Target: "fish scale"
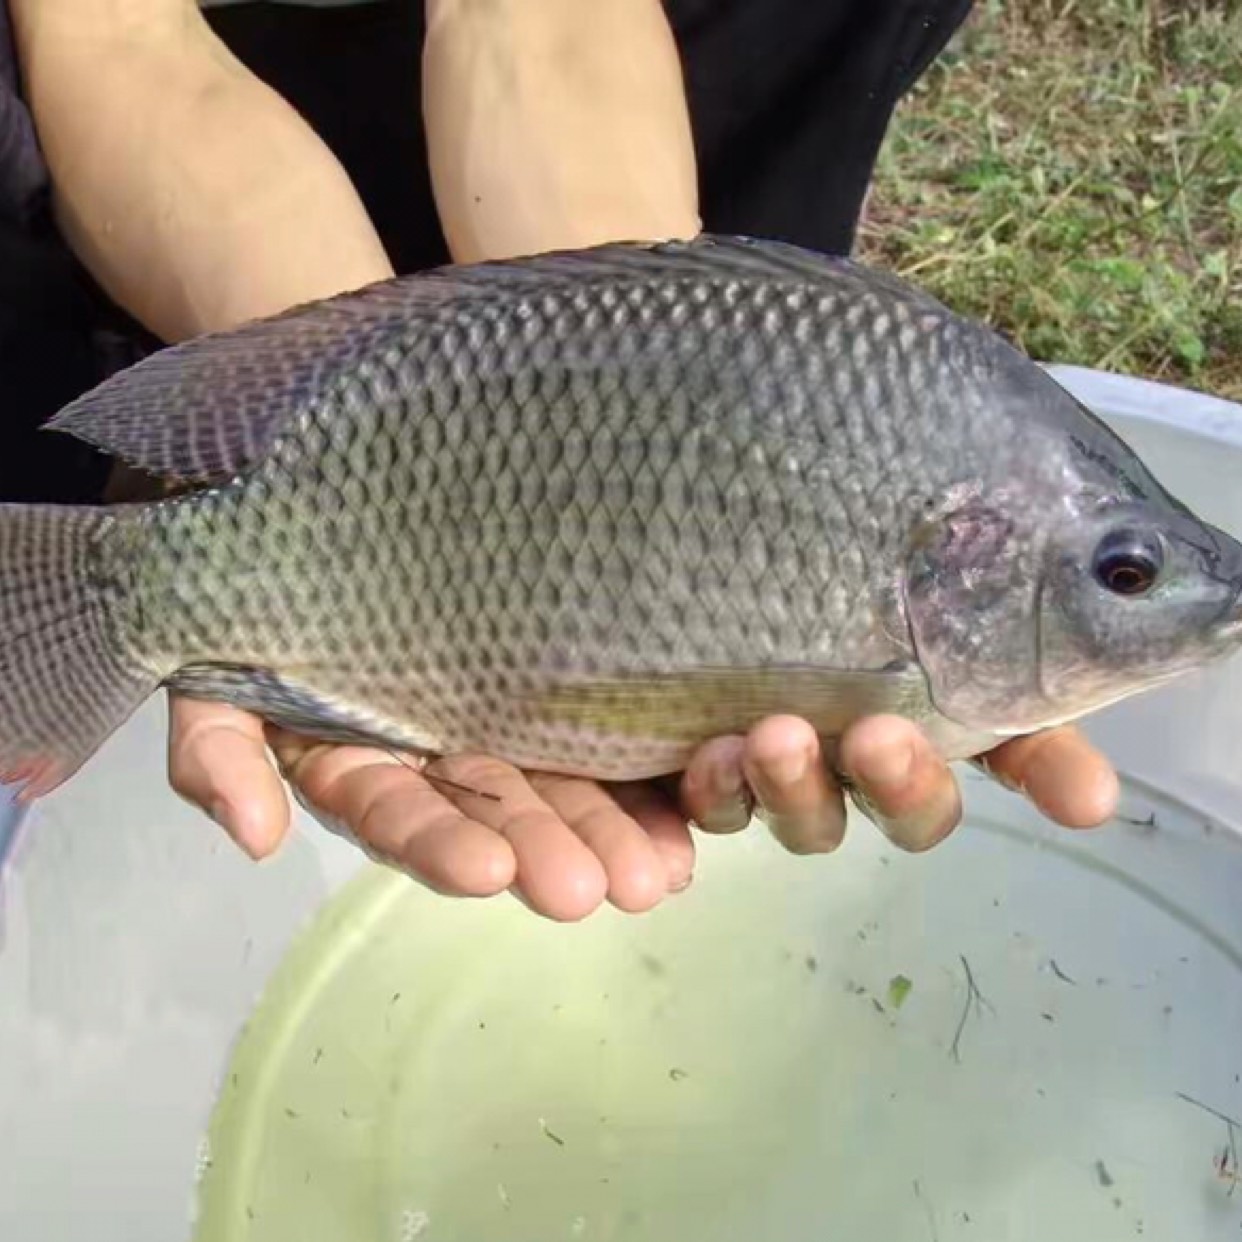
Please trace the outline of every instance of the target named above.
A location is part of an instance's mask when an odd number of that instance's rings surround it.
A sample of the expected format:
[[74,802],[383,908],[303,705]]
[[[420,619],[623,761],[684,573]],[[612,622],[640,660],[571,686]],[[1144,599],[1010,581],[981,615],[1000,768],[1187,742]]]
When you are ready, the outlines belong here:
[[[40,792],[67,778],[156,686],[231,703],[313,736],[439,753],[476,748],[533,768],[624,780],[678,770],[698,743],[781,710],[806,716],[829,742],[859,716],[893,710],[919,722],[947,757],[972,755],[998,738],[1084,712],[1232,649],[1239,551],[1166,494],[1127,447],[1016,349],[890,275],[778,243],[706,237],[685,244],[617,245],[403,277],[162,351],[69,405],[52,425],[184,486],[173,498],[113,513],[0,510],[0,639],[14,644],[15,684],[0,683],[0,767]],[[1104,553],[1119,538],[1134,556],[1169,557],[1150,600],[1124,602],[1106,583]]]
[[[632,544],[645,552],[648,567],[631,586],[648,605],[631,630],[597,620],[596,642],[613,642],[649,662],[660,653],[704,663],[726,663],[736,655],[710,643],[711,631],[694,632],[686,627],[685,601],[677,597],[677,564],[661,553],[673,541],[668,528],[677,518],[658,507],[663,473],[678,466],[672,443],[687,431],[687,401],[678,409],[646,401],[646,369],[633,369],[589,390],[589,403],[598,406],[611,399],[625,402],[625,427],[615,482],[627,484],[622,499],[629,504],[634,491],[649,493],[641,499],[648,509],[646,539]],[[518,416],[514,439],[496,465],[516,481],[523,529],[510,531],[525,552],[517,574],[526,595],[512,602],[517,607],[534,605],[543,568],[542,535],[556,521],[547,504],[549,490],[565,484],[557,438],[534,439],[533,429],[581,414],[571,403],[530,411],[530,402],[539,400],[520,351],[565,331],[563,315],[570,304],[548,297],[523,307],[518,330],[494,313],[483,318],[493,337],[480,339],[452,324],[440,349],[433,354],[432,334],[428,332],[422,360],[435,361],[453,355],[468,338],[480,343],[483,364],[471,374],[486,376],[488,359],[504,356],[503,383],[481,382],[489,412]],[[427,476],[413,478],[410,491],[424,498],[425,508],[411,525],[444,533],[441,516],[463,510],[485,525],[495,514],[475,497],[450,498],[472,474],[486,423],[466,418],[476,403],[442,364],[423,381],[432,394],[433,419],[419,421],[417,432]],[[765,486],[752,494],[749,474],[737,472],[727,480],[742,490],[746,530],[737,534],[743,551],[738,565],[750,572],[731,584],[744,599],[752,599],[762,577],[776,566],[775,585],[786,586],[806,579],[807,567],[794,555],[781,557],[764,536],[776,514],[764,514],[765,502],[779,509],[781,494]],[[443,564],[437,549],[425,544],[417,558],[400,557],[388,566],[402,586],[427,598],[426,614],[414,616],[414,634],[432,642],[437,618],[469,616],[452,587],[461,577],[461,565]],[[325,409],[296,447],[296,456],[314,463],[310,487],[303,492],[314,513],[344,505],[342,489],[348,482],[349,460],[332,452],[332,427],[346,428],[353,408],[347,399],[342,420],[334,409]],[[226,599],[226,608],[240,620],[231,628],[271,639],[232,656],[236,662],[271,668],[294,637],[270,626],[268,600],[248,610],[243,599]],[[574,563],[579,600],[600,589],[608,596],[605,556],[618,548],[605,523],[588,522],[587,539],[598,529],[600,546],[593,561],[582,556]],[[335,605],[339,595],[329,570],[336,550],[327,525],[307,521],[303,514],[303,528],[324,538],[312,541],[303,554],[320,561],[318,606]],[[628,336],[653,302],[651,286],[633,289],[625,299],[604,293],[604,310],[612,313],[611,328]],[[735,282],[725,289],[725,299],[743,322],[748,310],[760,327],[774,333],[784,328],[784,318],[775,313],[769,289],[760,286],[750,307]],[[699,315],[682,324],[682,346],[691,357],[711,346],[716,307],[705,299],[698,299]],[[744,376],[763,364],[765,333],[747,334],[740,363]],[[749,635],[764,655],[781,658],[781,637],[805,650],[806,635]],[[399,360],[382,359],[375,369],[387,373],[383,387],[399,395],[406,393]],[[832,582],[810,580],[809,589],[820,588],[816,621],[832,620]],[[389,421],[408,422],[418,417],[407,401],[386,405]],[[304,600],[298,611],[297,628],[314,628],[315,606]],[[330,630],[318,629],[319,637],[328,642],[327,661],[344,654],[344,642],[329,642]],[[763,470],[762,443],[740,443],[739,451],[761,459],[749,465]],[[179,524],[184,508],[170,523],[170,541],[180,561]],[[453,559],[475,560],[468,545],[454,544]],[[309,580],[309,565],[285,571],[292,580]],[[238,525],[237,557],[245,560],[245,525]],[[337,631],[339,639],[349,632],[349,613],[343,611]],[[245,484],[236,484],[237,502],[245,514]],[[657,389],[663,375],[674,375],[672,369],[655,369]],[[845,431],[856,431],[857,420],[845,419]],[[838,588],[837,611],[848,605]],[[598,479],[606,498],[611,490],[605,479]],[[528,382],[515,387],[512,372]],[[389,485],[401,492],[399,475]],[[165,647],[176,651],[175,640]],[[447,468],[452,478],[440,477]]]

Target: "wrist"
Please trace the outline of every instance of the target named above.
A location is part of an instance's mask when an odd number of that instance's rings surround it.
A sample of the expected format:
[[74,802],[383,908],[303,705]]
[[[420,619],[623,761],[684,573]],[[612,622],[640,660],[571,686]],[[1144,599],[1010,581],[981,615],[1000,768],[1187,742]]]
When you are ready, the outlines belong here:
[[659,0],[540,0],[427,0],[428,35],[424,53],[424,112],[433,181],[442,224],[455,258],[460,261],[617,240],[652,240],[695,235],[699,230],[695,155],[678,52]]

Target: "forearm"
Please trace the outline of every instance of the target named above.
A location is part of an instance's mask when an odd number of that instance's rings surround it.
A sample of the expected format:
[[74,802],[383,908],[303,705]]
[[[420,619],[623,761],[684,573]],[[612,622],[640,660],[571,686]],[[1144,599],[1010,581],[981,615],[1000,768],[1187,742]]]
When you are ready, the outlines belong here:
[[112,297],[158,335],[169,341],[220,328],[389,276],[389,262],[348,178],[330,152],[288,105],[237,62],[209,29],[191,0],[9,0],[37,127],[53,179],[58,220],[71,246]]
[[438,211],[454,257],[461,261],[612,241],[694,236],[700,229],[694,151],[679,58],[659,0],[427,0],[428,35],[424,53],[424,115]]

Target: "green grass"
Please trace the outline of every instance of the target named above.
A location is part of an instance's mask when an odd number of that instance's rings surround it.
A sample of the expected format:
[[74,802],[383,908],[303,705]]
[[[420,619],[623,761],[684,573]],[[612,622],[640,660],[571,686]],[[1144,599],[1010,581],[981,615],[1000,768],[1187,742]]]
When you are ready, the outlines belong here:
[[1141,375],[1242,400],[1242,5],[1232,0],[981,0],[971,21],[899,110],[882,153],[858,248],[863,258],[894,268],[961,312],[987,320],[1036,357]]

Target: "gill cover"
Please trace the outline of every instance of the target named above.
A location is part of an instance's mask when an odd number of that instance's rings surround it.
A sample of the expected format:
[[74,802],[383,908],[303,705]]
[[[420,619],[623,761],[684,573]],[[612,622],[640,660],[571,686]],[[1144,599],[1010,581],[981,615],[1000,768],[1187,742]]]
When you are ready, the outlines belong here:
[[1050,710],[1040,690],[1038,659],[1039,551],[1029,530],[1021,528],[1004,511],[974,498],[923,524],[917,531],[907,564],[904,594],[906,617],[916,656],[927,678],[930,696],[939,713],[965,727],[999,734],[1024,732],[1042,725]]

